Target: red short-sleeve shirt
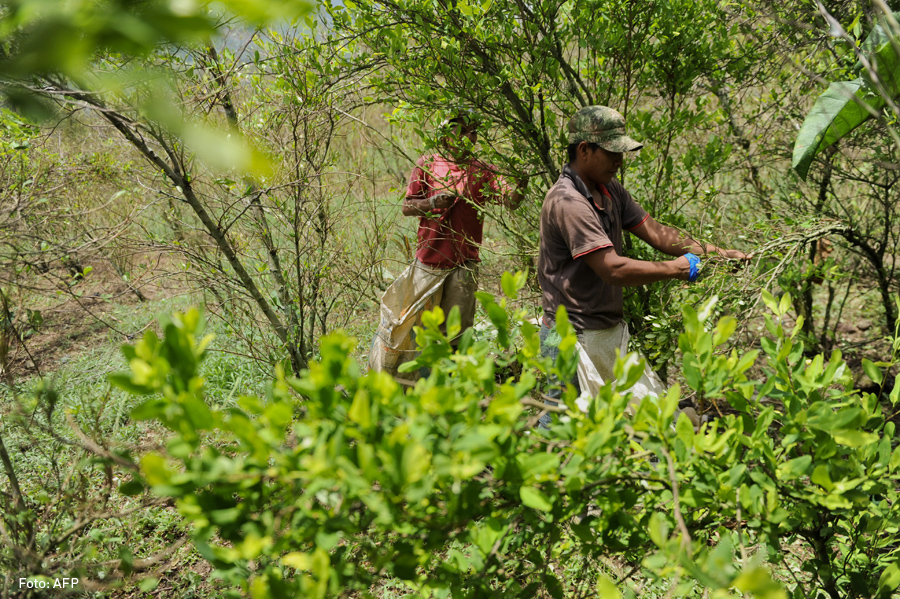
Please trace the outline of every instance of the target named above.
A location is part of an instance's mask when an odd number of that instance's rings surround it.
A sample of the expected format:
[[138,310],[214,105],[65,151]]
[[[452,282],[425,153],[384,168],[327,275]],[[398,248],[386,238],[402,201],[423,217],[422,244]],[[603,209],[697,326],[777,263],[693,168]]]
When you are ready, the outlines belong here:
[[449,192],[458,196],[451,208],[434,210],[436,218],[422,217],[419,224],[416,258],[426,265],[437,268],[453,268],[466,262],[479,260],[479,250],[483,234],[483,219],[478,209],[490,200],[499,198],[505,187],[503,182],[496,174],[496,168],[474,159],[455,161],[436,154],[421,157],[412,171],[406,194],[407,198],[418,199],[428,198],[443,192]]

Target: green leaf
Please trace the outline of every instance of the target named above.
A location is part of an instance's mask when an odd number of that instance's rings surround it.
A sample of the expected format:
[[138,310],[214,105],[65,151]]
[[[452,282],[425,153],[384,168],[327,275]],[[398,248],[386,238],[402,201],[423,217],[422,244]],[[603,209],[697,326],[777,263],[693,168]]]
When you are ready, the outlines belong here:
[[427,448],[416,440],[411,440],[404,449],[401,464],[402,472],[405,483],[409,485],[417,482],[423,478],[431,467],[431,460]]
[[890,470],[893,471],[897,470],[900,465],[900,446],[897,446],[892,453],[889,465]]
[[737,321],[734,317],[726,316],[720,319],[715,328],[715,333],[713,339],[713,344],[717,346],[727,341],[735,331],[737,326]]
[[810,479],[814,484],[818,484],[827,491],[831,491],[835,486],[831,480],[828,469],[823,463],[816,466]]
[[[170,405],[168,401],[160,399],[155,399],[146,401],[134,408],[131,412],[131,417],[135,420],[146,420],[163,417],[165,415],[167,406]],[[139,389],[129,388],[117,383],[117,385],[132,393],[140,393],[143,388],[136,388]],[[126,375],[122,377],[121,382],[130,381]],[[110,377],[112,381],[112,374]]]
[[559,467],[560,461],[560,456],[556,453],[549,453],[541,452],[517,457],[522,477],[524,480],[528,480],[538,475],[555,471]]
[[168,484],[171,479],[171,473],[166,465],[165,460],[161,455],[153,453],[149,453],[142,458],[141,463],[141,468],[148,482],[152,485],[161,485]]
[[475,544],[481,551],[485,557],[489,554],[498,540],[506,533],[508,526],[500,520],[496,518],[488,518],[483,521],[472,524],[472,537]]
[[793,480],[805,475],[812,461],[812,456],[806,455],[789,460],[781,465],[776,472],[780,480]]
[[884,570],[879,578],[878,587],[878,595],[886,596],[896,590],[900,584],[900,563],[896,562],[889,566]]
[[805,180],[811,165],[816,155],[858,127],[884,106],[884,100],[868,93],[863,78],[852,81],[833,82],[818,99],[803,123],[794,145],[792,167]]
[[545,494],[539,489],[535,487],[525,486],[520,488],[520,498],[525,506],[541,511],[548,512],[552,510],[552,504]]
[[[637,354],[627,354],[623,358],[623,367],[627,367],[627,375],[624,377],[617,377],[617,388],[622,391],[630,389],[640,380],[644,373],[646,365],[645,361]],[[618,383],[624,378],[624,384]]]
[[788,599],[788,594],[784,588],[780,583],[773,580],[769,572],[764,568],[757,566],[744,571],[734,580],[732,584],[735,588],[744,593],[751,594],[758,599]]
[[854,448],[864,446],[878,441],[878,435],[853,429],[846,429],[833,432],[834,441],[839,444]]
[[371,424],[371,402],[368,393],[365,389],[360,389],[355,396],[348,412],[348,417],[354,422],[364,429],[368,428]]
[[778,308],[777,314],[780,316],[787,314],[790,309],[792,300],[790,293],[785,293],[781,298]]
[[459,306],[454,305],[451,309],[447,317],[446,326],[446,333],[448,338],[451,339],[455,338],[461,332],[461,319]]
[[202,399],[193,395],[189,395],[184,398],[182,403],[185,413],[194,430],[209,430],[214,426],[215,422],[212,412]]
[[445,320],[443,311],[439,306],[435,306],[432,310],[423,312],[421,318],[423,327],[432,330],[438,330],[440,326]]
[[504,294],[511,299],[516,299],[517,293],[516,282],[514,276],[508,272],[504,272],[501,278],[501,287]]
[[601,599],[622,599],[622,594],[614,582],[603,574],[600,574],[597,583],[597,596]]
[[863,368],[868,377],[877,385],[881,385],[883,381],[883,373],[876,365],[866,358],[862,358],[862,364]]
[[152,101],[142,106],[147,115],[168,131],[179,137],[183,143],[208,165],[216,170],[228,172],[235,171],[262,177],[270,176],[274,171],[274,165],[267,155],[255,147],[240,131],[232,129],[221,130],[203,123],[188,121],[182,118],[182,113],[174,100],[162,94],[156,94]]
[[774,313],[778,314],[778,305],[777,301],[774,297],[769,291],[764,289],[761,294],[762,299],[765,305]]
[[699,368],[698,361],[694,353],[684,353],[682,369],[684,375],[690,387],[696,391],[702,390],[702,374]]
[[662,548],[666,545],[670,529],[669,523],[664,515],[659,512],[654,512],[651,516],[648,525],[648,532],[652,541],[659,547]]
[[878,87],[871,84],[871,74],[864,70],[862,76],[852,81],[833,82],[818,99],[803,123],[794,146],[792,166],[801,177],[805,180],[811,164],[816,155],[847,135],[870,118],[876,115],[887,103],[884,97],[895,98],[900,92],[900,60],[889,38],[889,28],[883,18],[860,47],[868,56],[868,61],[877,68],[877,79],[884,92],[877,91]]
[[690,419],[685,413],[680,413],[676,423],[676,432],[677,438],[681,440],[688,449],[692,448],[694,444],[694,426]]
[[132,574],[133,568],[134,557],[130,547],[125,546],[119,548],[118,553],[120,560],[119,568],[127,575]]
[[552,599],[565,599],[565,593],[562,585],[558,578],[552,574],[545,574],[546,590]]
[[505,348],[509,346],[509,317],[508,312],[495,303],[487,306],[487,310],[488,316],[494,326],[496,327],[498,335],[498,343]]
[[135,480],[131,480],[121,484],[118,489],[121,494],[127,496],[133,496],[138,495],[143,492],[144,488],[143,484],[139,481]]

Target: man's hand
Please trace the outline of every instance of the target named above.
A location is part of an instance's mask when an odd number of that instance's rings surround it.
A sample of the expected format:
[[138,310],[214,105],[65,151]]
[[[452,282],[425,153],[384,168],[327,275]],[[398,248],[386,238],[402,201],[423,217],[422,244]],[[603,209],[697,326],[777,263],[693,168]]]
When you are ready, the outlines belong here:
[[721,256],[728,259],[741,260],[747,260],[751,259],[751,256],[739,250],[731,249],[730,250],[726,249],[717,248],[716,253]]
[[446,191],[440,191],[428,198],[420,198],[408,197],[403,201],[402,208],[402,212],[405,216],[424,217],[431,217],[435,216],[434,210],[446,210],[453,206],[459,196]]
[[593,271],[604,281],[612,285],[623,287],[630,287],[644,285],[660,281],[673,279],[690,280],[692,273],[691,259],[683,255],[675,259],[659,262],[644,261],[632,259],[618,255],[613,247],[606,247],[588,253],[582,258]]
[[503,202],[506,205],[513,209],[515,209],[519,207],[524,199],[527,190],[528,180],[527,176],[517,180],[515,188]]
[[444,190],[433,195],[429,199],[429,208],[436,209],[446,209],[451,207],[457,199],[457,196]]

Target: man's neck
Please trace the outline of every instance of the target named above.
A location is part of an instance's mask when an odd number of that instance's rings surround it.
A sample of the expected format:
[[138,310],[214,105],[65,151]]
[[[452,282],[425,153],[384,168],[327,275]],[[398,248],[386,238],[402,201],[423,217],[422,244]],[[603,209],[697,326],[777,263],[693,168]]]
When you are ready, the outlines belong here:
[[579,167],[576,163],[573,162],[568,164],[568,166],[581,180],[590,191],[598,190],[600,189],[599,185],[585,174]]
[[470,162],[473,157],[473,152],[468,148],[455,147],[450,144],[446,144],[443,151],[444,157],[456,163],[463,164]]
[[577,175],[586,188],[589,193],[592,197],[588,198],[595,200],[604,194],[602,184],[597,183],[588,177],[577,167],[575,163],[569,163],[567,166],[573,173]]

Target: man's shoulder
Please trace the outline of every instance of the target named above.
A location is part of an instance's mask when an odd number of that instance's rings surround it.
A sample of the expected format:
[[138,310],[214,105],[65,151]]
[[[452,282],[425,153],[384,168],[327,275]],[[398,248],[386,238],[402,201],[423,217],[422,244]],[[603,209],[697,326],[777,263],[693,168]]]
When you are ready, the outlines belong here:
[[575,201],[586,202],[586,198],[577,190],[572,180],[567,177],[560,177],[548,191],[545,197],[544,206],[552,206],[561,202]]
[[622,183],[617,179],[613,177],[613,180],[606,184],[606,189],[608,189],[610,194],[625,194],[629,192]]
[[428,153],[420,156],[416,161],[416,165],[419,167],[423,167],[427,165],[433,164],[439,161],[446,161],[440,154],[436,153]]
[[630,192],[623,186],[621,182],[614,178],[610,182],[605,184],[606,189],[612,197],[617,198],[623,199],[631,197]]
[[581,194],[575,186],[573,181],[566,177],[562,177],[550,188],[545,197],[542,209],[542,222],[549,226],[568,228],[572,226],[578,227],[583,222],[589,221],[594,214],[590,201]]
[[470,157],[468,160],[468,164],[476,169],[481,170],[495,172],[499,169],[495,165],[475,157]]

